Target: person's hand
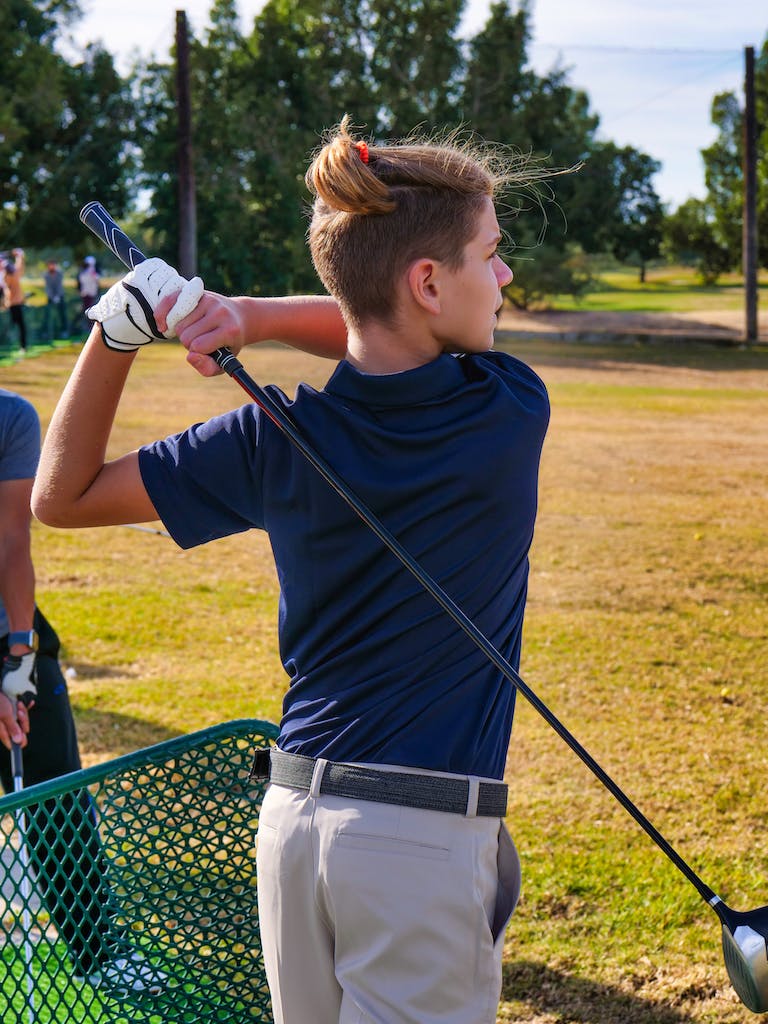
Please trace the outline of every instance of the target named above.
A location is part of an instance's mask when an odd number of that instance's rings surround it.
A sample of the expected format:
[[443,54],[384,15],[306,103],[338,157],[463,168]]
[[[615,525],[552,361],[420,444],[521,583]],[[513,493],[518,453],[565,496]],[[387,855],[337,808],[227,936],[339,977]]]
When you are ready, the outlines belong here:
[[30,724],[27,708],[21,701],[11,700],[0,690],[0,741],[7,749],[11,749],[12,744],[16,744],[22,747],[26,746]]
[[[107,291],[100,301],[86,311],[88,318],[100,323],[103,340],[108,347],[119,351],[132,352],[144,345],[176,335],[176,325],[194,310],[203,294],[204,288],[202,280],[196,277],[189,281],[178,274],[176,270],[159,258],[153,258],[143,262]],[[156,311],[163,300],[174,298],[173,302],[164,308],[163,328],[157,322]]]
[[202,375],[206,377],[214,376],[223,372],[209,353],[225,346],[237,355],[245,344],[245,323],[238,300],[206,290],[193,310],[182,318],[175,316],[178,303],[174,305],[172,297],[163,298],[156,311],[158,324],[165,329],[173,329],[188,353],[187,362]]

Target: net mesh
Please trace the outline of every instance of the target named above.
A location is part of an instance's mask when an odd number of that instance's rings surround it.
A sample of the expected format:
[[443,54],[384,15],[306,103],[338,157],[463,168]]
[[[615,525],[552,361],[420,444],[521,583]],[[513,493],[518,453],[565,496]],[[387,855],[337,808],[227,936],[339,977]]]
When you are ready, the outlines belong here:
[[255,833],[265,783],[247,780],[253,748],[277,737],[277,728],[271,724],[251,720],[228,723],[172,740],[0,799],[1,913],[0,1021],[48,1021],[162,1024],[169,1022],[272,1022],[259,939],[256,891]]

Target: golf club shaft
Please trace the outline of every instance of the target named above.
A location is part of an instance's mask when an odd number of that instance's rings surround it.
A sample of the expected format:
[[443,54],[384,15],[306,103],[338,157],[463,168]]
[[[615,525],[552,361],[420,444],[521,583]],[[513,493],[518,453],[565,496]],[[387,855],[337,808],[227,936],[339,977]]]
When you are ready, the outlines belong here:
[[[350,489],[329,464],[308,444],[284,409],[263,389],[256,384],[230,349],[221,348],[211,354],[221,368],[232,377],[296,447],[341,498],[347,503],[463,631],[480,649],[505,678],[512,683],[541,716],[581,760],[695,888],[704,901],[712,905],[719,899],[583,746],[523,680],[514,668],[431,576],[419,564]],[[131,269],[146,258],[120,229],[100,203],[92,202],[81,210],[80,219]]]
[[22,749],[20,745],[14,742],[11,748],[11,762],[12,774],[14,781],[14,791],[19,791],[23,789],[23,760]]

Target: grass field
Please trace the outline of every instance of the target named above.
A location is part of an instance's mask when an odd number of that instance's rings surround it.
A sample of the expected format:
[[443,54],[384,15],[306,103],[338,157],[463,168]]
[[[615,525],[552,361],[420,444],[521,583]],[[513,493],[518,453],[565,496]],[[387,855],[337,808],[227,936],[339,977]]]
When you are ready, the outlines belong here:
[[[742,310],[744,303],[743,277],[734,273],[725,274],[712,286],[702,285],[691,268],[663,265],[650,267],[647,271],[645,283],[640,283],[637,269],[624,267],[600,271],[587,293],[577,299],[567,295],[553,296],[547,305],[554,309],[571,310],[629,312],[664,312],[673,313]],[[764,271],[759,277],[759,292],[763,302],[768,294],[768,275]]]
[[[765,519],[768,446],[768,358],[764,350],[634,348],[515,342],[517,352],[540,372],[551,392],[552,421],[544,455],[522,669],[524,677],[706,881],[738,910],[768,903],[768,845],[765,832],[765,781],[768,758],[766,657],[768,554]],[[744,1024],[753,1018],[730,989],[720,953],[718,921],[683,878],[532,710],[521,702],[509,754],[510,828],[520,850],[524,873],[523,897],[507,934],[501,1021],[537,1024]],[[234,537],[185,554],[160,535],[123,528],[57,532],[36,524],[33,535],[40,603],[62,636],[85,763],[90,763],[222,720],[244,717],[278,718],[284,683],[275,638],[277,591],[268,543],[259,535]],[[206,382],[187,369],[175,348],[157,345],[138,358],[114,436],[115,453],[242,402],[242,393],[228,378]],[[29,396],[46,423],[77,353],[60,349],[0,371],[0,384]],[[299,378],[321,384],[330,366],[277,346],[248,352],[246,363],[256,378],[292,388]]]

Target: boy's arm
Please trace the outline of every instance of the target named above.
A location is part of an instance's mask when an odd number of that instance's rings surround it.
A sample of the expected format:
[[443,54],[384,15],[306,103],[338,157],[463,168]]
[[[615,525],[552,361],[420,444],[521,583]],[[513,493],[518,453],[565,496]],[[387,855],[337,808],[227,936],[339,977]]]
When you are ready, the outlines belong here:
[[[122,391],[135,355],[131,350],[159,336],[156,331],[178,335],[189,352],[187,359],[205,377],[222,371],[208,353],[224,345],[239,353],[244,345],[275,338],[306,351],[338,359],[346,352],[346,330],[335,300],[326,297],[228,298],[209,292],[202,293],[202,282],[186,282],[160,260],[147,260],[116,285],[88,313],[102,322],[94,327],[59,402],[46,435],[32,497],[32,509],[41,522],[60,527],[80,527],[151,521],[159,518],[140,476],[137,451],[105,463],[107,445]],[[134,337],[134,321],[143,317],[132,296],[138,286],[155,317],[151,326],[145,321]],[[133,303],[132,316],[125,318],[123,303]]]
[[152,521],[159,517],[145,489],[138,467],[138,452],[133,452],[110,462],[105,461],[106,448],[119,402],[135,353],[113,351],[102,342],[100,324],[95,324],[58,403],[46,435],[32,493],[32,510],[38,519],[51,526],[69,528]]
[[[249,297],[229,298],[207,290],[193,312],[176,326],[175,330],[188,353],[187,361],[204,376],[211,376],[222,371],[208,354],[221,347],[229,347],[236,355],[244,346],[268,340],[279,341],[316,356],[339,360],[345,357],[347,345],[347,329],[335,300],[327,296],[295,296],[271,298]],[[165,327],[164,313],[169,300],[157,309],[159,326]]]
[[35,578],[31,552],[30,520],[30,498],[32,487],[32,479],[0,480],[0,600],[6,612],[10,632],[32,629],[35,602]]
[[137,451],[110,462],[105,461],[107,445],[122,392],[137,349],[163,336],[158,328],[154,312],[165,297],[174,297],[169,316],[179,318],[189,314],[203,293],[201,280],[186,281],[163,261],[147,260],[116,284],[86,313],[95,324],[56,408],[44,442],[32,497],[32,509],[40,520],[55,527],[83,527],[149,521],[159,518],[140,474]]

